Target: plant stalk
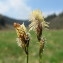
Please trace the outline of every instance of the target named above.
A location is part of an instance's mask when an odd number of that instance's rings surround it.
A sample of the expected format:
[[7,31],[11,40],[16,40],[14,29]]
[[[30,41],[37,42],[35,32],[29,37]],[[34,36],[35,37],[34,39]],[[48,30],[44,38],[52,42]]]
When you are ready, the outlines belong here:
[[[28,63],[29,57],[29,53],[27,53],[27,62]],[[28,46],[27,48],[27,52],[28,52]]]
[[40,44],[39,55],[39,63],[42,63],[42,56],[44,47],[45,41],[42,39],[41,38]]
[[39,52],[39,63],[42,63],[42,54],[43,53]]

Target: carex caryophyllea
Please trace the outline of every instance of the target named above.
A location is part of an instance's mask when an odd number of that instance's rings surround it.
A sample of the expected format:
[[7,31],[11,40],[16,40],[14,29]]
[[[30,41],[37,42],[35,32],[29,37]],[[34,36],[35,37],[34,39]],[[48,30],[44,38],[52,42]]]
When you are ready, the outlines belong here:
[[27,48],[29,45],[29,39],[30,41],[29,36],[28,34],[25,26],[24,23],[20,25],[19,23],[14,23],[14,26],[16,30],[18,38],[17,39],[18,46],[22,47],[26,53],[27,55],[28,53]]

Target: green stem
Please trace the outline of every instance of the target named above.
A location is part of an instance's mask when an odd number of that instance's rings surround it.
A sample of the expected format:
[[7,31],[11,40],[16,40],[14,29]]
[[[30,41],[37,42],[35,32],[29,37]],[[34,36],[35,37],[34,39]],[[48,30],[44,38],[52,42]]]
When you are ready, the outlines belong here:
[[42,63],[42,53],[39,53],[39,63]]
[[[27,53],[27,63],[28,63],[29,55],[28,53]],[[28,52],[28,48],[27,46],[27,52]]]

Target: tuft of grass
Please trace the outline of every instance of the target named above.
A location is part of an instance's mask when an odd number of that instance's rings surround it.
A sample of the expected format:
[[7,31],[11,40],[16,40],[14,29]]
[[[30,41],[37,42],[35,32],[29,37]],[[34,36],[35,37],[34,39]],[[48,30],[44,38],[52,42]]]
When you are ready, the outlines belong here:
[[[21,63],[19,62],[24,63],[26,63],[26,56],[24,51],[18,46],[16,42],[16,38],[17,36],[15,31],[13,30],[8,30],[6,31],[0,31],[0,63]],[[49,31],[44,30],[43,34],[46,38],[47,43],[46,41],[45,46],[43,54],[42,62],[45,63],[63,63],[63,30],[47,30]],[[38,53],[39,47],[39,42],[38,44],[36,36],[34,32],[30,32],[32,36],[30,37],[32,37],[31,40],[29,48],[29,63],[39,63],[38,60],[39,59],[38,55],[39,51]]]

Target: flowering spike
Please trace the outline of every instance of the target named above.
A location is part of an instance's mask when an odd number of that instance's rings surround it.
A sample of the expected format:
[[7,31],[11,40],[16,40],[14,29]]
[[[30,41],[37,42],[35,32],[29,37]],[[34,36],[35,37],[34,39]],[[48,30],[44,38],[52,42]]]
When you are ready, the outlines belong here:
[[27,55],[27,52],[28,54],[27,48],[29,45],[29,35],[27,33],[26,28],[24,24],[24,23],[20,25],[21,24],[15,23],[14,22],[14,26],[16,30],[18,38],[17,39],[18,46],[22,47],[25,51]]
[[48,23],[44,21],[44,18],[41,11],[39,10],[36,10],[32,11],[32,13],[30,15],[29,21],[31,21],[31,23],[29,26],[31,31],[32,30],[36,31],[36,30],[39,25],[42,25],[42,28],[48,27]]

